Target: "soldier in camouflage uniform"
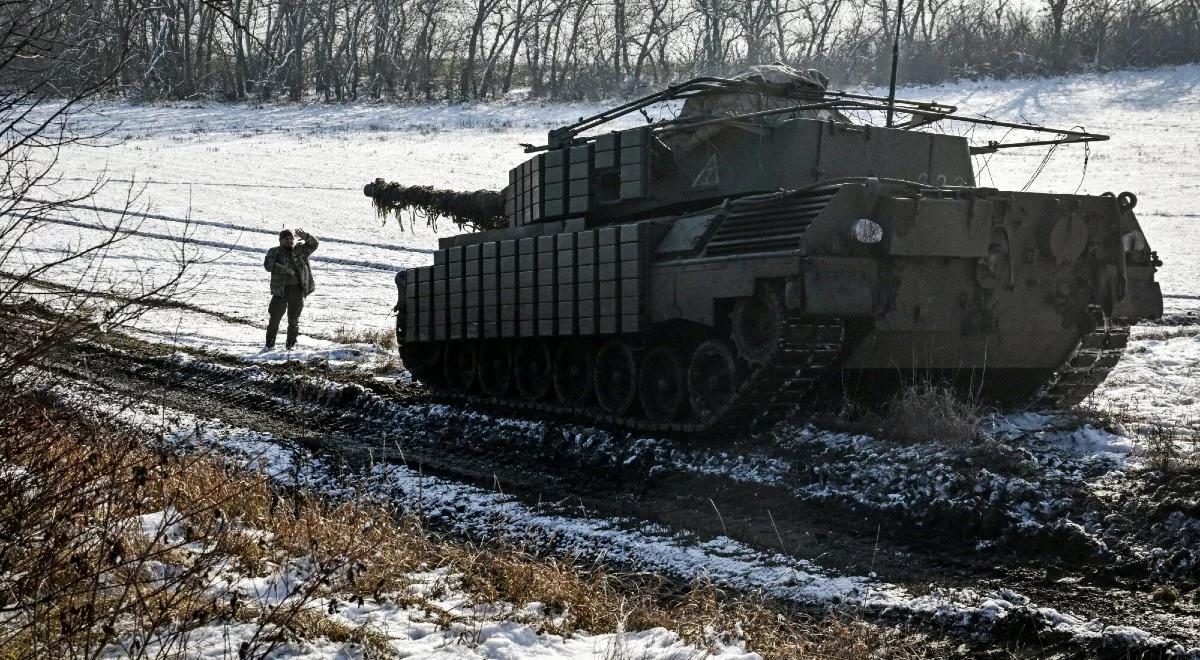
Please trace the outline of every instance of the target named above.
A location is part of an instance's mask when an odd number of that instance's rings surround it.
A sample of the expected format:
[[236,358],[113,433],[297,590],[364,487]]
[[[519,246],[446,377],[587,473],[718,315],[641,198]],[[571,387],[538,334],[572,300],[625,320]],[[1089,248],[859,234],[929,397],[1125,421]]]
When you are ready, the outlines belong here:
[[288,318],[286,349],[292,349],[297,341],[299,327],[298,323],[305,297],[313,292],[315,286],[308,258],[320,245],[317,239],[301,229],[281,231],[279,235],[279,246],[268,249],[263,265],[271,275],[270,285],[272,296],[268,309],[269,319],[266,336],[266,349],[274,348],[280,322],[285,312]]

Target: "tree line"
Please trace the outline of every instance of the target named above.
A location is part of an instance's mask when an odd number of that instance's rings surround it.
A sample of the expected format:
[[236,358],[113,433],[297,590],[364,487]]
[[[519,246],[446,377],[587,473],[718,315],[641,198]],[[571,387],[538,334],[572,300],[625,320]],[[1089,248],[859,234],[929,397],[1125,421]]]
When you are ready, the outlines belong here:
[[900,12],[897,0],[25,0],[0,6],[5,21],[15,25],[42,11],[61,17],[63,41],[45,44],[42,54],[47,60],[69,51],[73,65],[54,82],[65,89],[111,78],[116,92],[144,99],[216,98],[234,100],[470,100],[492,98],[522,87],[540,99],[575,99],[637,94],[693,75],[730,73],[750,64],[777,61],[825,71],[837,85],[881,83],[888,76],[892,38],[898,29],[902,49],[901,78],[910,82],[936,82],[953,77],[1042,75],[1090,69],[1182,63],[1200,59],[1200,0],[906,0]]

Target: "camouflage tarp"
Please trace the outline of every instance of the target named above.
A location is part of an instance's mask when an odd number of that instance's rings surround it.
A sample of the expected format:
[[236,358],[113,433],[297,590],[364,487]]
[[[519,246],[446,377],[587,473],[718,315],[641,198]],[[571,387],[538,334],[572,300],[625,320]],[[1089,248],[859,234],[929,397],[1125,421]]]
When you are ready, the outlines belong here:
[[399,213],[404,209],[419,210],[424,214],[429,225],[434,227],[439,219],[448,218],[458,226],[478,230],[488,230],[508,226],[504,214],[504,198],[502,192],[489,190],[461,191],[438,189],[428,186],[404,186],[397,183],[377,179],[364,187],[364,195],[371,197],[378,214],[384,218],[390,213],[395,215],[399,223],[403,226]]
[[[783,64],[753,65],[731,79],[753,83],[756,89],[748,91],[698,95],[686,99],[678,119],[700,121],[822,102],[828,79],[820,72],[812,69],[802,72]],[[816,109],[784,113],[758,118],[752,122],[736,122],[699,127],[693,131],[681,131],[669,136],[666,140],[668,147],[686,150],[702,145],[709,137],[732,126],[754,131],[764,123],[776,123],[791,119],[802,118],[841,122],[849,122],[846,117],[835,109]]]

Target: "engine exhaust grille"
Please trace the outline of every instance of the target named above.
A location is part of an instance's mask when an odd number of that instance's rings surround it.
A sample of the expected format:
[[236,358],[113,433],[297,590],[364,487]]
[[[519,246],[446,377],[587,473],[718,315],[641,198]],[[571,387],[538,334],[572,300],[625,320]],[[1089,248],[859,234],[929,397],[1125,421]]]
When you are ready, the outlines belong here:
[[836,187],[801,193],[780,192],[746,197],[730,202],[728,213],[711,238],[705,250],[706,256],[712,256],[795,250],[799,245],[799,240],[811,222],[817,217],[837,191]]

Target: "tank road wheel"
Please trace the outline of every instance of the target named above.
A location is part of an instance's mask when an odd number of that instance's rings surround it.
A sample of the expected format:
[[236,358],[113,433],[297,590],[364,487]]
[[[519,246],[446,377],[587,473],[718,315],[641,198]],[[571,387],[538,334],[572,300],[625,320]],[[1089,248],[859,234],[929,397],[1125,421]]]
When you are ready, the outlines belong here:
[[784,327],[784,315],[782,305],[774,288],[761,283],[753,296],[738,300],[732,313],[732,338],[740,356],[749,363],[755,365],[763,364],[769,360],[779,342]]
[[626,413],[634,401],[637,387],[637,374],[636,363],[631,349],[626,343],[618,339],[611,339],[600,348],[597,354],[595,364],[595,395],[600,408],[610,414],[620,416]]
[[557,399],[563,405],[575,407],[584,406],[592,395],[594,388],[594,373],[591,347],[587,342],[576,340],[562,343],[556,352],[554,360],[553,384]]
[[447,385],[454,389],[462,391],[468,391],[474,386],[478,370],[477,349],[474,343],[461,342],[447,344],[444,362],[444,377]]
[[494,397],[503,397],[508,393],[512,379],[512,354],[507,344],[497,341],[491,341],[483,344],[479,352],[479,379],[481,388],[485,394]]
[[719,418],[733,402],[738,391],[739,379],[733,352],[725,341],[707,340],[699,345],[692,355],[687,375],[687,384],[690,402],[694,412],[699,421],[706,422]]
[[639,397],[643,411],[648,419],[655,422],[668,422],[676,417],[687,395],[687,379],[683,362],[677,350],[667,346],[660,346],[653,349],[643,358],[639,374],[638,385]]
[[441,373],[442,347],[428,342],[420,343],[406,343],[401,346],[400,351],[401,358],[405,367],[410,373],[414,379],[427,382],[438,379]]
[[514,370],[517,388],[523,398],[530,401],[539,401],[546,397],[552,385],[552,363],[550,353],[546,343],[538,341],[529,341],[520,344],[517,349],[514,361]]

